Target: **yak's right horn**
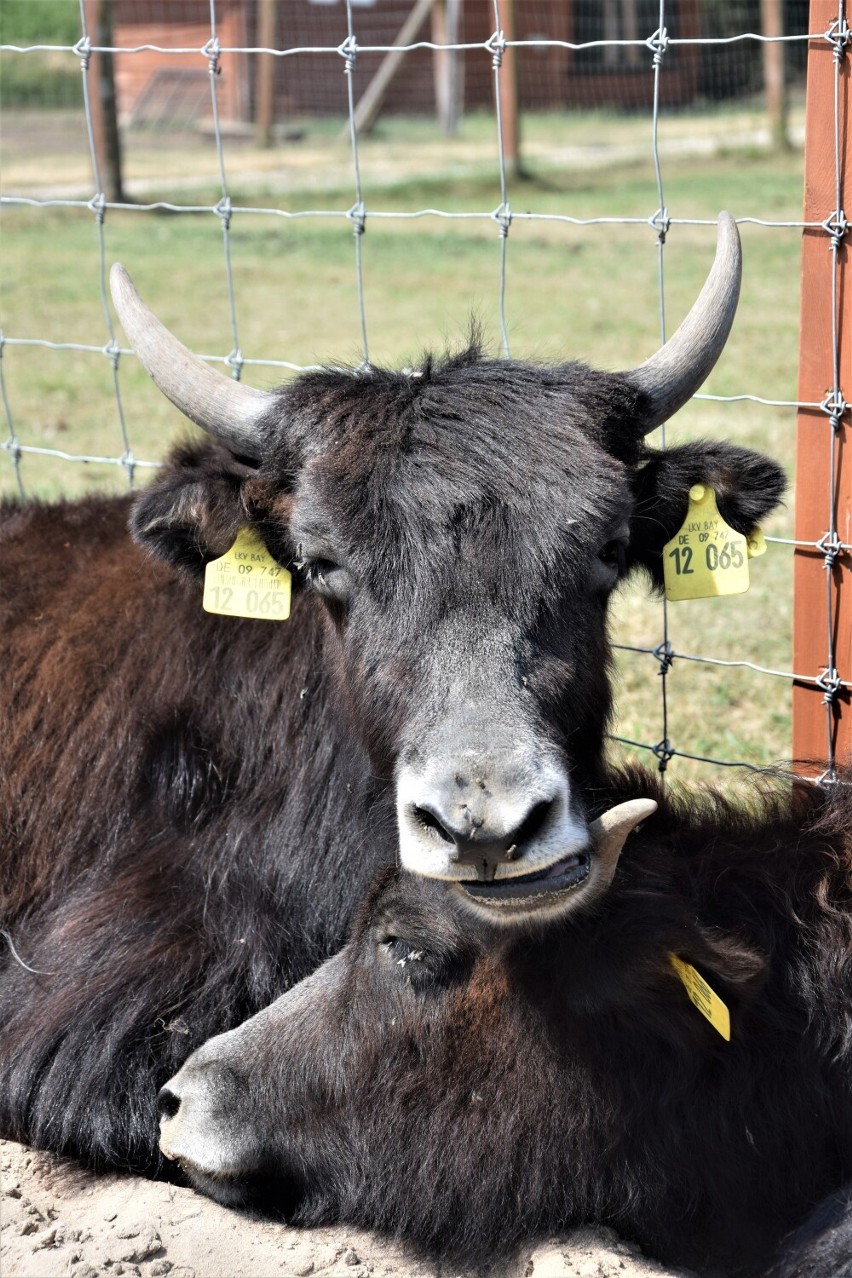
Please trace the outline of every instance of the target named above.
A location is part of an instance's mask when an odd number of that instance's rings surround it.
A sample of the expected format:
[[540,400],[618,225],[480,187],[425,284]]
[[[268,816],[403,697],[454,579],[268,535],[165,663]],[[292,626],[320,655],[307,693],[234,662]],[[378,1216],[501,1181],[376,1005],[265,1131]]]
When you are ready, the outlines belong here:
[[156,317],[140,298],[128,273],[120,263],[112,266],[110,277],[111,291],[116,310],[134,351],[159,389],[181,412],[205,431],[240,455],[258,461],[261,453],[260,423],[275,398],[271,393],[247,387],[216,371],[186,348]]

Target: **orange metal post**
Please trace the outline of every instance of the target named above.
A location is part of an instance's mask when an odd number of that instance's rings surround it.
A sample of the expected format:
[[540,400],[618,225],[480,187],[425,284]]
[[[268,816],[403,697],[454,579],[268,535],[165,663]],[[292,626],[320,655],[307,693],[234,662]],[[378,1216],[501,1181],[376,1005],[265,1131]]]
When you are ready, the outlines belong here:
[[[809,49],[805,154],[804,220],[829,224],[829,229],[807,229],[803,238],[799,380],[798,399],[826,404],[837,389],[842,401],[852,405],[852,271],[849,258],[849,237],[838,214],[852,218],[852,132],[850,128],[852,43],[841,48],[839,62],[839,205],[835,151],[835,49],[830,39],[814,39]],[[822,549],[796,548],[794,571],[794,670],[804,676],[826,677],[826,688],[797,682],[793,691],[793,749],[796,759],[815,761],[818,772],[834,752],[838,762],[852,763],[852,708],[848,689],[832,687],[832,680],[852,681],[852,556],[842,550],[827,561]],[[797,428],[796,539],[816,543],[827,537],[833,521],[838,542],[852,545],[852,443],[850,410],[841,402],[834,418],[824,409],[800,409]],[[838,0],[811,0],[810,32],[827,32],[838,17]],[[833,311],[836,315],[837,371],[834,366]],[[832,230],[837,231],[838,252],[832,253]],[[833,645],[834,671],[828,669]],[[835,473],[832,492],[832,453]]]

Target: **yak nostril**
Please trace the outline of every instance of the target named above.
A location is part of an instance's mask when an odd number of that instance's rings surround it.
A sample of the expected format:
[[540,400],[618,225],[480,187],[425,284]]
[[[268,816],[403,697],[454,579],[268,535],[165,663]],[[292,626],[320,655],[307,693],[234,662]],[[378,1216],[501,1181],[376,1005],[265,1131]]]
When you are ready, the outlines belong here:
[[515,831],[512,837],[513,846],[518,846],[533,839],[540,834],[555,804],[555,799],[548,799],[535,804],[522,823]]
[[420,825],[436,834],[443,840],[449,843],[456,843],[455,836],[447,829],[433,810],[424,806],[418,805],[413,808],[413,815]]
[[158,1095],[158,1112],[160,1120],[164,1120],[173,1119],[177,1114],[181,1104],[180,1097],[170,1090],[168,1087],[164,1086],[160,1091]]

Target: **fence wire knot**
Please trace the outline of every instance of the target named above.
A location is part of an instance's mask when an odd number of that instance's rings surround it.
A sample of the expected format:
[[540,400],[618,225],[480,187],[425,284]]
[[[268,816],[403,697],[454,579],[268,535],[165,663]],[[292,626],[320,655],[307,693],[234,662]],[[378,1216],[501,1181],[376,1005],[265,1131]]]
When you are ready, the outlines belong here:
[[19,466],[23,455],[22,448],[16,435],[12,434],[8,439],[2,442],[1,448],[11,456],[12,463],[15,467]]
[[121,352],[120,346],[114,337],[110,341],[101,348],[102,352],[110,361],[114,370],[118,369]]
[[361,200],[355,204],[347,211],[346,216],[353,225],[353,235],[360,236],[364,234],[366,227],[366,206]]
[[653,65],[656,67],[660,65],[667,50],[669,42],[667,30],[664,26],[657,29],[645,42],[646,47],[653,53]]
[[85,73],[87,73],[92,51],[91,41],[88,35],[84,35],[73,47],[73,52],[81,59],[81,70]]
[[344,60],[344,74],[351,74],[354,69],[358,52],[358,47],[355,35],[351,35],[338,46],[337,52]]
[[833,45],[833,55],[835,62],[840,62],[850,41],[852,34],[844,16],[834,20],[824,34],[824,38]]
[[512,214],[508,202],[503,202],[491,213],[491,219],[497,223],[500,229],[500,234],[502,238],[507,238],[512,220]]
[[844,210],[840,209],[833,211],[821,224],[822,228],[831,236],[831,248],[835,251],[839,249],[850,225],[847,221]]
[[103,224],[105,218],[106,206],[106,198],[104,192],[100,191],[88,202],[88,207],[94,214],[99,225]]
[[651,751],[658,760],[658,769],[661,773],[666,771],[670,760],[674,757],[675,751],[667,737],[655,745],[651,747]]
[[829,706],[833,704],[843,689],[843,685],[835,667],[827,667],[815,681],[816,685],[822,689],[824,694],[822,703]]
[[817,548],[822,551],[824,558],[824,568],[829,571],[833,569],[838,559],[844,552],[845,547],[835,531],[825,534],[816,544]]
[[494,70],[500,69],[507,44],[504,33],[500,28],[489,37],[485,44],[486,50],[492,54],[492,65]]
[[227,356],[224,362],[231,370],[234,380],[240,381],[244,360],[240,347],[235,347]]
[[221,48],[218,36],[213,35],[201,50],[201,54],[207,58],[209,66],[209,73],[212,75],[218,75],[221,71],[219,60],[221,52]]
[[652,216],[648,218],[648,223],[651,228],[657,231],[660,242],[665,243],[666,237],[671,225],[671,219],[666,207],[661,207]]
[[832,427],[835,432],[839,431],[842,418],[847,411],[849,407],[840,388],[836,388],[828,393],[820,405],[821,410],[829,417]]
[[656,646],[652,651],[652,655],[657,659],[660,664],[658,672],[659,676],[665,676],[672,665],[675,655],[674,651],[669,641],[667,640]]
[[222,221],[224,231],[229,228],[233,210],[232,202],[228,195],[222,197],[212,210]]
[[832,764],[813,780],[813,784],[819,787],[826,787],[838,784],[838,777]]

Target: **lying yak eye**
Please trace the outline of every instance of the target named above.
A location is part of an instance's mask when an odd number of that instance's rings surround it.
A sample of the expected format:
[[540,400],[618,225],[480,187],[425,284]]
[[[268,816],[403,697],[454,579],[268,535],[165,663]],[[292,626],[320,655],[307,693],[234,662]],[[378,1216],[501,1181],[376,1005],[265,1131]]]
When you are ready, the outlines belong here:
[[386,937],[382,943],[389,958],[400,968],[405,968],[410,964],[422,963],[426,956],[426,951],[396,937]]

